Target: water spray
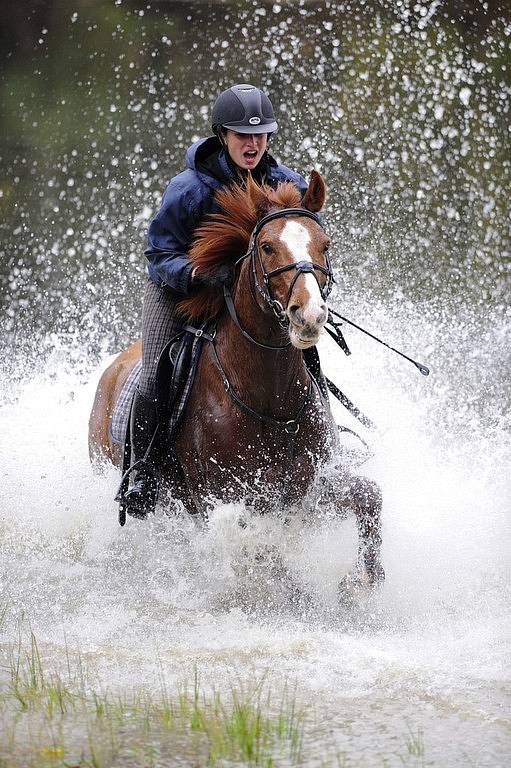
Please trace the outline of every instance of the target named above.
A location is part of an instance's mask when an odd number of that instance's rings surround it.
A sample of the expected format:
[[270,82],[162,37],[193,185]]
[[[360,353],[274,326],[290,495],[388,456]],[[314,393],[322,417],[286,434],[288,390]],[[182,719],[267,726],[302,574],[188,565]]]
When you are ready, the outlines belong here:
[[[330,313],[358,330],[402,357],[412,363],[420,372],[423,376],[428,376],[430,372],[429,368],[423,364],[414,360],[402,352],[398,350],[368,331],[364,329],[352,321],[341,315],[333,309],[330,309]],[[335,327],[336,323],[332,323]]]

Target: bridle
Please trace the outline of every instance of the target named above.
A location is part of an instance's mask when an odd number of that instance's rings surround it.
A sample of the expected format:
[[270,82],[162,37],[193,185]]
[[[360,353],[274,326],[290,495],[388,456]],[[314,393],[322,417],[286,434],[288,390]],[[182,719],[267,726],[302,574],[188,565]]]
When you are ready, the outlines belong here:
[[[309,261],[293,262],[284,265],[267,272],[264,265],[257,239],[263,227],[272,220],[285,217],[306,217],[312,219],[324,230],[322,222],[318,215],[304,208],[286,208],[269,213],[259,220],[251,234],[247,251],[243,256],[236,261],[235,267],[246,259],[250,259],[250,268],[254,287],[273,311],[281,328],[287,329],[289,322],[287,315],[287,307],[297,280],[301,274],[313,274],[317,282],[321,296],[325,301],[330,293],[334,282],[330,259],[325,251],[325,258],[326,266]],[[269,345],[258,341],[245,330],[238,319],[232,295],[229,288],[224,284],[224,297],[230,316],[244,336],[254,344],[265,349],[281,350],[290,346],[290,341],[283,345]],[[290,270],[296,270],[289,287],[285,307],[281,302],[274,298],[271,287],[271,278]],[[322,286],[317,273],[325,275],[327,280]],[[263,279],[263,286],[259,282],[257,274],[258,265]]]
[[[333,282],[333,276],[328,254],[325,253],[326,267],[309,261],[293,262],[266,272],[261,254],[261,249],[257,247],[257,237],[264,226],[272,220],[293,215],[311,218],[324,229],[322,222],[316,214],[306,209],[298,208],[286,208],[268,214],[258,222],[252,233],[248,252],[251,258],[251,266],[255,287],[272,309],[276,316],[279,323],[282,327],[287,327],[288,321],[286,311],[293,289],[298,278],[301,274],[312,273],[317,281],[322,299],[326,300],[331,290]],[[289,288],[285,307],[277,300],[273,298],[270,281],[272,277],[290,270],[295,270],[295,274],[292,279]],[[263,277],[264,287],[257,281],[256,256]],[[319,280],[317,272],[326,275],[326,282],[323,287]]]
[[[273,311],[282,327],[287,327],[286,309],[272,295],[270,282],[271,278],[286,271],[295,270],[288,293],[287,303],[297,279],[302,273],[313,273],[316,279],[322,296],[325,300],[331,290],[334,280],[329,259],[325,252],[326,266],[306,261],[290,263],[267,272],[257,245],[257,238],[261,230],[268,222],[278,218],[293,216],[301,216],[311,218],[324,229],[322,222],[316,214],[303,208],[285,208],[268,214],[259,221],[252,232],[246,253],[235,262],[235,267],[246,259],[250,259],[250,267],[255,287]],[[209,342],[213,361],[221,377],[225,389],[236,406],[245,413],[260,421],[282,430],[288,435],[288,459],[292,461],[294,446],[294,438],[300,429],[300,423],[313,399],[313,384],[317,388],[321,398],[321,390],[309,371],[307,386],[304,399],[294,419],[282,420],[257,412],[245,403],[233,389],[218,356],[215,343],[216,329],[212,333],[186,325],[184,330]],[[273,351],[286,349],[292,342],[277,346],[270,345],[257,341],[240,323],[229,287],[224,283],[223,291],[227,309],[233,321],[244,337],[257,347]],[[263,277],[263,287],[259,282],[257,276],[256,257]],[[325,285],[321,285],[317,273],[326,275]]]

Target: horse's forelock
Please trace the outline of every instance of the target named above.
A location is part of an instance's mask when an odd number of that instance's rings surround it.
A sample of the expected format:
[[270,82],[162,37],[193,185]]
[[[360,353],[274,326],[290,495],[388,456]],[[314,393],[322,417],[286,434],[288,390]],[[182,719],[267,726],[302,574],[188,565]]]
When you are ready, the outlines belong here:
[[300,207],[301,198],[301,194],[295,185],[291,182],[285,182],[278,185],[276,191],[269,187],[267,194],[274,207],[289,208]]

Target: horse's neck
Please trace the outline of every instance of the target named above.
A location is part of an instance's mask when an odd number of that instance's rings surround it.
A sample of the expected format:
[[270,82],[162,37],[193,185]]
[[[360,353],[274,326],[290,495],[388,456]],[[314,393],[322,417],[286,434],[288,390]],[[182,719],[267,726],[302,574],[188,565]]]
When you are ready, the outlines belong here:
[[[291,417],[296,413],[297,405],[302,401],[308,385],[308,376],[301,351],[290,345],[281,350],[269,350],[259,347],[244,337],[229,315],[225,314],[219,324],[216,340],[218,353],[230,381],[238,394],[246,396],[252,407],[262,409],[267,413],[273,413],[283,418]],[[263,312],[255,300],[249,282],[249,267],[245,262],[238,280],[234,296],[236,310],[241,326],[257,341],[274,346],[283,345],[290,341],[287,332],[281,328],[273,314]]]

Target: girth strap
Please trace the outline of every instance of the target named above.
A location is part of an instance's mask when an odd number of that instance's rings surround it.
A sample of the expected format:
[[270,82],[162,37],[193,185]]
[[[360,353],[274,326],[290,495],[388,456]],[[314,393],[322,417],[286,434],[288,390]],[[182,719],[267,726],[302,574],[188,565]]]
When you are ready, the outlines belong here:
[[184,331],[192,334],[197,338],[202,338],[206,341],[213,342],[216,334],[216,330],[211,334],[207,333],[204,329],[198,329],[194,327],[189,325],[183,326]]

